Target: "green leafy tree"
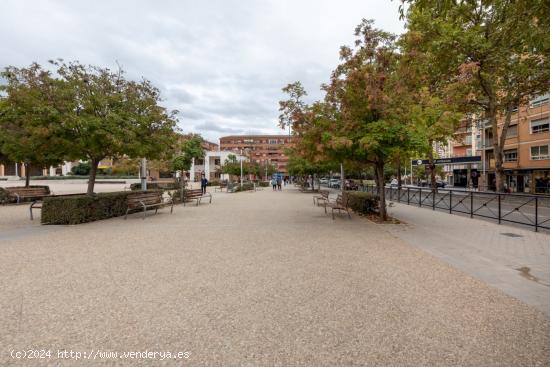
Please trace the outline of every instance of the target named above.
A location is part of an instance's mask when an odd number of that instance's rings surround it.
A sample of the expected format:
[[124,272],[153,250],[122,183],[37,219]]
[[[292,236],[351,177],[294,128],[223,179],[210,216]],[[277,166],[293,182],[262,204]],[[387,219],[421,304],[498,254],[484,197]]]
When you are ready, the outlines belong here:
[[131,158],[144,157],[154,159],[162,157],[173,145],[175,137],[174,129],[176,125],[175,112],[167,112],[160,104],[160,92],[150,82],[144,79],[138,82],[126,80],[122,69],[112,70],[95,66],[88,66],[75,62],[53,61],[63,86],[60,94],[69,96],[73,106],[69,112],[63,114],[62,138],[71,142],[71,150],[66,154],[74,159],[81,159],[90,162],[90,177],[87,192],[93,194],[98,165],[103,158],[125,156]]
[[172,167],[174,170],[187,171],[190,169],[193,161],[193,159],[199,159],[205,157],[205,152],[203,146],[203,140],[201,136],[192,134],[181,143],[179,155],[173,158],[172,163]]
[[67,142],[60,138],[60,130],[63,124],[63,115],[66,111],[67,104],[58,95],[59,81],[53,78],[50,73],[35,63],[26,68],[7,67],[0,74],[6,80],[6,84],[0,86],[1,95],[0,100],[0,154],[12,161],[24,163],[26,175],[26,186],[29,186],[31,166],[42,168],[62,162],[65,155],[64,150],[68,148]]
[[240,162],[235,155],[231,154],[229,154],[227,159],[224,162],[221,169],[223,173],[228,174],[231,176],[240,176],[241,171],[241,167]]
[[503,153],[506,135],[516,107],[527,102],[533,95],[550,90],[550,72],[548,35],[550,31],[550,8],[546,0],[490,0],[486,1],[468,0],[459,2],[452,0],[404,0],[409,5],[406,12],[402,6],[402,15],[407,17],[408,33],[417,50],[429,56],[430,73],[455,101],[461,102],[465,112],[475,113],[487,120],[493,136],[493,146],[497,191],[504,191]]

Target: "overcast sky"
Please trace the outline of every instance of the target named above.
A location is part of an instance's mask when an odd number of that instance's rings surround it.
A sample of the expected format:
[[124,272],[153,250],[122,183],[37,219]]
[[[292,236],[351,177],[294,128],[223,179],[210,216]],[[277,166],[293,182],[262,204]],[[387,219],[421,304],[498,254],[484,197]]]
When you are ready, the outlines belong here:
[[319,86],[328,81],[331,70],[337,65],[339,46],[352,44],[354,27],[364,18],[375,19],[377,27],[396,33],[403,32],[403,25],[398,16],[399,0],[259,0],[151,1],[124,0],[94,1],[0,0],[0,66],[25,66],[34,61],[44,64],[50,59],[58,58],[111,67],[121,63],[129,78],[137,79],[144,77],[152,81],[161,91],[164,106],[179,110],[180,126],[184,132],[195,132],[216,143],[220,136],[247,133],[285,133],[277,127],[278,101],[284,97],[280,89],[290,82],[300,80],[309,92],[311,100],[320,98]]

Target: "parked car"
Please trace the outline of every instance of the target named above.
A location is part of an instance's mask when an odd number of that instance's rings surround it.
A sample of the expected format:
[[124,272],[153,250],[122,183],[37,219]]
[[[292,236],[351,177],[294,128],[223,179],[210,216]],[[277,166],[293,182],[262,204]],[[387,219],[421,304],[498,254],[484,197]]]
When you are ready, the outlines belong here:
[[340,188],[340,179],[334,178],[329,181],[329,185],[328,186],[332,188]]
[[394,179],[392,179],[390,183],[390,187],[397,187],[398,185],[398,181],[395,177]]
[[319,184],[326,185],[329,183],[329,179],[325,177],[321,178],[320,178],[319,182],[321,183]]

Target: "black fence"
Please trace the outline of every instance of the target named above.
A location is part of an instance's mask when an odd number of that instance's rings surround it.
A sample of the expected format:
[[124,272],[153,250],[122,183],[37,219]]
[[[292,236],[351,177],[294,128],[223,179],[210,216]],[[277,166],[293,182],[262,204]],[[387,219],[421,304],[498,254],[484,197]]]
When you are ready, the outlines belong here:
[[[550,230],[550,196],[544,195],[514,194],[486,192],[466,191],[439,188],[437,191],[427,188],[403,187],[399,189],[395,187],[384,187],[387,200],[428,208],[446,211],[451,214],[460,213],[468,215],[472,218],[479,217],[493,219],[499,223],[506,222],[529,226],[538,231],[542,229]],[[378,190],[376,186],[363,186],[361,190],[376,193]]]

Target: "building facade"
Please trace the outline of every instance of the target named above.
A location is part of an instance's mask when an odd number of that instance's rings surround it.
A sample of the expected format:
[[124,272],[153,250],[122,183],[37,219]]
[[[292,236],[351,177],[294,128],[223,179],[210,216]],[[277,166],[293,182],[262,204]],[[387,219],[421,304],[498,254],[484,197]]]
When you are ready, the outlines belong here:
[[189,178],[191,182],[199,182],[203,173],[209,181],[224,180],[228,180],[230,175],[221,173],[224,162],[228,159],[230,155],[234,155],[238,161],[245,161],[249,158],[231,151],[205,151],[205,157],[198,159],[194,159],[190,171],[190,176]]
[[234,135],[220,138],[220,149],[223,151],[229,151],[235,154],[241,154],[248,157],[251,162],[263,165],[267,164],[275,166],[278,173],[288,176],[288,157],[285,150],[292,147],[295,137],[287,135]]
[[[506,136],[504,148],[504,167],[506,178],[506,186],[510,192],[550,194],[550,93],[545,93],[532,98],[528,104],[515,109]],[[449,171],[448,181],[455,186],[470,186],[492,190],[496,189],[495,168],[495,162],[492,127],[487,120],[471,118],[468,123],[460,127],[449,142],[451,149],[451,157],[460,157],[476,155],[481,157],[481,163],[464,166],[453,166]],[[503,125],[503,120],[498,122],[499,136]]]
[[[504,166],[506,177],[506,185],[511,192],[535,193],[550,194],[550,93],[544,93],[531,99],[528,105],[516,107],[507,133],[504,148]],[[482,122],[476,138],[486,169],[486,181],[489,188],[494,190],[495,182],[495,162],[492,144],[494,139],[491,128],[486,122]],[[502,128],[503,122],[499,122],[499,132]]]

